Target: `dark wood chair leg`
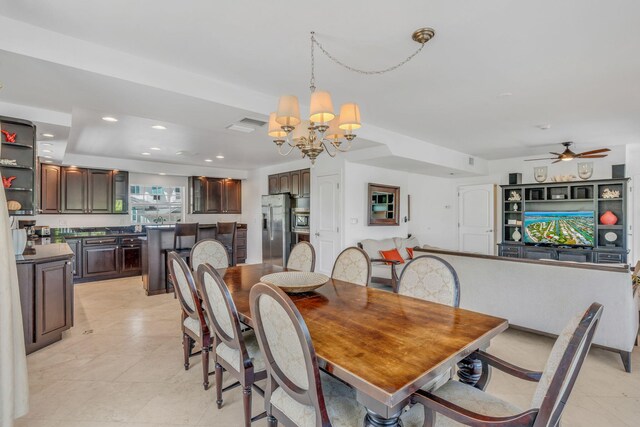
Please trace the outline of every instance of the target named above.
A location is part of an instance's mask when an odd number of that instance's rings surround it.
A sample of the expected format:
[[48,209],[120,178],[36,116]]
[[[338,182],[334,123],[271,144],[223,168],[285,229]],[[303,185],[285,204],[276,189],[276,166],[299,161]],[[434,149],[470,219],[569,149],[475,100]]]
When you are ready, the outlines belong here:
[[184,366],[185,370],[189,369],[190,364],[189,360],[191,351],[191,341],[190,337],[186,334],[183,334],[183,342],[184,362]]
[[251,427],[251,413],[252,407],[251,409],[252,399],[252,386],[243,387],[243,403],[244,411],[245,427]]
[[625,371],[630,374],[632,369],[631,364],[631,352],[621,351],[619,351]]
[[207,390],[209,387],[209,374],[208,376],[209,370],[209,344],[204,342],[201,355],[202,359],[203,381],[204,390]]
[[277,427],[278,423],[277,419],[271,415],[268,415],[267,418],[267,423],[268,427]]
[[222,387],[223,373],[223,369],[220,364],[216,362],[215,365],[215,372],[216,394],[216,401],[218,409],[220,409],[222,405],[223,401],[222,396]]

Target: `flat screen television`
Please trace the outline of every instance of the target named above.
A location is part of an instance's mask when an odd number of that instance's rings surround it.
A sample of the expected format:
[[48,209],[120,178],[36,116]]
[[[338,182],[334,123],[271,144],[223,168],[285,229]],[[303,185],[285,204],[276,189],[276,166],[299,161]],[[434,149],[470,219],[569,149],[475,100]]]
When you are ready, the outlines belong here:
[[528,211],[524,213],[524,242],[531,244],[546,244],[574,246],[595,246],[595,219],[593,211],[558,211],[554,212],[542,211]]

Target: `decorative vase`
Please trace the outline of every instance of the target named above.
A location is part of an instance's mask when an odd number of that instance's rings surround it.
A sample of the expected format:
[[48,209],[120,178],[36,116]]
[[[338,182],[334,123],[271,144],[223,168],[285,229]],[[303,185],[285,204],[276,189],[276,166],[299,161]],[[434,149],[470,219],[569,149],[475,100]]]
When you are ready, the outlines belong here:
[[513,231],[512,236],[513,240],[517,242],[520,241],[520,240],[522,236],[520,232],[518,227],[516,227],[514,233]]
[[593,172],[593,162],[583,162],[577,164],[578,174],[579,177],[584,180],[588,179],[592,176]]
[[616,215],[612,212],[608,210],[603,214],[600,217],[600,223],[604,225],[614,225],[617,223],[618,219]]
[[12,237],[14,252],[15,255],[21,255],[24,251],[27,241],[27,234],[25,229],[13,229],[12,232]]
[[545,165],[541,167],[535,167],[534,170],[534,178],[537,182],[541,183],[547,180],[548,169]]
[[516,202],[513,206],[513,211],[518,211],[519,206]]

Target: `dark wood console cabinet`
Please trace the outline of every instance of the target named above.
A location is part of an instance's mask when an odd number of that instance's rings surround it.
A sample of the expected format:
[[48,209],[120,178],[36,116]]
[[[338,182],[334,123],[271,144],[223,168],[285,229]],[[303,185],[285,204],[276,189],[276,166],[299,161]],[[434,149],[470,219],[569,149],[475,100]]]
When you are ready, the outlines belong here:
[[[499,255],[504,257],[598,263],[627,263],[628,246],[627,239],[627,205],[628,179],[603,180],[507,185],[502,186],[502,197],[501,216],[503,241],[499,245]],[[583,224],[570,228],[564,235],[569,237],[569,244],[544,245],[539,243],[535,229],[527,229],[525,218],[531,212],[585,212],[588,216],[593,211],[594,228],[589,227],[590,233],[585,233]],[[617,218],[616,224],[602,224],[601,216],[610,210]],[[611,197],[606,190],[618,192],[618,197]],[[564,230],[563,221],[557,221],[559,230]]]
[[88,169],[45,164],[40,164],[40,214],[128,214],[128,172],[96,169]]

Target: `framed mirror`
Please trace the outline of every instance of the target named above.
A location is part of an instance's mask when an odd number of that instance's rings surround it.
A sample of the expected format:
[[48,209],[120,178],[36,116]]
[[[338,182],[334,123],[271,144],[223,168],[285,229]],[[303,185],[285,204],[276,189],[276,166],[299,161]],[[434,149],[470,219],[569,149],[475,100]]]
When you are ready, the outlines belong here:
[[400,187],[368,183],[368,198],[369,202],[368,211],[368,225],[372,225],[395,226],[399,225],[399,214],[400,192]]

